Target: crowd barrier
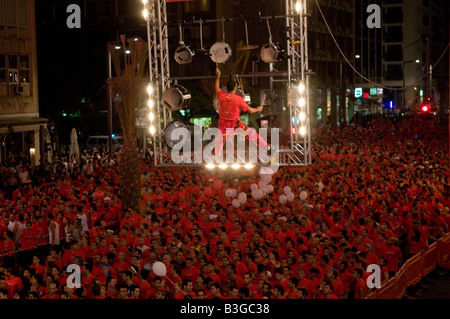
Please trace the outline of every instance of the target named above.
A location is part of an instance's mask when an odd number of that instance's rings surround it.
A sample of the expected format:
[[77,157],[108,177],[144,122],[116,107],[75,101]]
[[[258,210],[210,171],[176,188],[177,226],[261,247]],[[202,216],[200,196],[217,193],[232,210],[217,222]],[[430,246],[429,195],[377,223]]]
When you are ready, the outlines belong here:
[[367,299],[401,299],[405,294],[407,288],[416,284],[424,277],[426,276],[438,266],[443,268],[450,269],[450,233],[447,236],[442,238],[435,242],[426,249],[415,255],[411,258],[407,260],[395,276],[381,286],[380,288],[373,291],[365,298]]

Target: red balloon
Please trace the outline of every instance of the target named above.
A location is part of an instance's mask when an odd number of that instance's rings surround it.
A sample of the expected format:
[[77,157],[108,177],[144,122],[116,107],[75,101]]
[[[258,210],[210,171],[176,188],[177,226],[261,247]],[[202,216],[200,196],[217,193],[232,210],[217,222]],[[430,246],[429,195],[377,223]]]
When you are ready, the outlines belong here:
[[210,195],[212,193],[212,189],[209,187],[205,187],[204,190],[204,194],[206,195]]

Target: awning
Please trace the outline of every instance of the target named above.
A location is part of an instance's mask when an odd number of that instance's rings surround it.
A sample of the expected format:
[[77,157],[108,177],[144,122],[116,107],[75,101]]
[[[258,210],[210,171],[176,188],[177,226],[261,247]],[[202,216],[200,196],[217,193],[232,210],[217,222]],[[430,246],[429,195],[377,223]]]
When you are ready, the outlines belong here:
[[10,132],[31,131],[38,130],[40,126],[46,124],[48,121],[48,119],[39,117],[28,117],[24,116],[10,117],[5,118],[0,116],[0,133],[2,134]]

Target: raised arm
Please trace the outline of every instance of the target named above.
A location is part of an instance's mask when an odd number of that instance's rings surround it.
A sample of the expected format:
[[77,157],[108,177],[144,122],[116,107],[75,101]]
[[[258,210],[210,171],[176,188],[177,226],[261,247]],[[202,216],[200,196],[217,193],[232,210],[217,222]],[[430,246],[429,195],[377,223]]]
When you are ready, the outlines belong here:
[[215,89],[216,94],[220,89],[220,79],[221,73],[219,69],[220,68],[216,68],[216,72]]

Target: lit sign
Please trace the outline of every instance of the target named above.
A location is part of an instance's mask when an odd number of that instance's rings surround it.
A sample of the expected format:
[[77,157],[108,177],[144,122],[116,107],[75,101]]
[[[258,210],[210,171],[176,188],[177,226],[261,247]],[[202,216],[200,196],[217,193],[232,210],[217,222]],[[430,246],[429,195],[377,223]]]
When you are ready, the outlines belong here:
[[383,95],[384,91],[384,90],[385,89],[381,88],[376,89],[378,90],[378,95]]
[[368,99],[369,97],[369,93],[363,93],[363,98]]
[[361,88],[355,88],[355,98],[358,98],[362,97],[363,93],[363,89]]
[[378,92],[377,88],[370,88],[370,96],[374,96],[378,95]]

